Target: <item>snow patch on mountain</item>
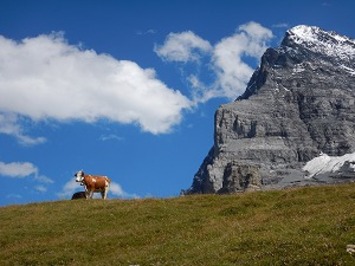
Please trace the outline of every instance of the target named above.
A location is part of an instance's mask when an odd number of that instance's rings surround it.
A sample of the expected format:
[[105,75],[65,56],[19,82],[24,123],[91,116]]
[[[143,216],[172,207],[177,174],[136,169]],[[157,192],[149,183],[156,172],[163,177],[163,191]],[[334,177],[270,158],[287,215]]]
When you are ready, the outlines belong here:
[[297,44],[302,45],[315,52],[323,53],[329,56],[337,56],[343,59],[349,60],[355,56],[355,40],[349,38],[345,36],[340,35],[334,32],[330,32],[324,31],[320,28],[315,26],[309,26],[302,25],[291,28],[287,31],[291,39]]
[[340,170],[341,167],[347,162],[349,162],[349,166],[351,170],[355,172],[355,153],[347,154],[346,154],[342,156],[329,156],[326,154],[321,153],[320,156],[314,158],[310,161],[306,163],[306,164],[303,168],[304,171],[307,171],[308,174],[307,174],[306,178],[311,178],[317,175],[321,174],[330,173],[334,173]]
[[344,65],[340,65],[341,68],[344,69],[344,70],[352,75],[355,75],[355,70],[352,68],[350,68]]

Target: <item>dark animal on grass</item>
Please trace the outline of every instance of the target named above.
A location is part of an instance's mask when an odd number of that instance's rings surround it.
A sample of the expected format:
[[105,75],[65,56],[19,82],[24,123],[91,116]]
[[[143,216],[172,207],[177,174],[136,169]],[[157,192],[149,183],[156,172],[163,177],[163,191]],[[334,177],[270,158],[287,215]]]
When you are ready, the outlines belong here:
[[108,193],[111,180],[106,176],[101,176],[85,174],[83,170],[79,170],[74,176],[76,177],[76,182],[80,183],[84,186],[85,190],[85,195],[86,199],[91,199],[93,198],[93,194],[97,192],[101,193],[102,199],[106,199]]
[[77,192],[73,194],[71,200],[80,199],[86,199],[86,196],[85,191],[80,191],[82,192]]

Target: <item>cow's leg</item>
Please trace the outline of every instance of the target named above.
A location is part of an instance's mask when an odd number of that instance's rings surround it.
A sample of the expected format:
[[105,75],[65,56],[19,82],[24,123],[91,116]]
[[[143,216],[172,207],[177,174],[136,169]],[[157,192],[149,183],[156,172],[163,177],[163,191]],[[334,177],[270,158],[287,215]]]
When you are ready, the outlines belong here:
[[85,193],[86,199],[92,199],[93,193],[93,191],[89,189],[86,189]]
[[104,200],[107,199],[108,189],[107,187],[103,192],[103,196],[102,194]]
[[107,178],[106,176],[105,185],[102,196],[104,200],[107,199],[107,196],[109,188],[109,180],[108,182]]
[[95,190],[91,190],[90,193],[90,199],[93,199],[94,191]]
[[90,191],[89,190],[85,190],[85,198],[88,199],[90,198]]

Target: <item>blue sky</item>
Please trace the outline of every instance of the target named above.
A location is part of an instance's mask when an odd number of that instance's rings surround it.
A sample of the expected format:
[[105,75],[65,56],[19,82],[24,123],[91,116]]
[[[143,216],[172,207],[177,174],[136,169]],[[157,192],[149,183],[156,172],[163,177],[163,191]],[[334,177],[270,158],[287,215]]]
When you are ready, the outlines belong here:
[[74,180],[73,174],[82,168],[86,173],[108,175],[113,181],[109,198],[174,197],[191,185],[193,177],[213,143],[213,124],[214,112],[221,104],[230,102],[242,93],[254,69],[258,66],[260,57],[267,47],[278,45],[287,29],[300,24],[319,26],[355,38],[355,3],[351,1],[243,1],[221,0],[210,1],[194,0],[145,1],[141,0],[123,1],[67,1],[43,0],[31,1],[1,0],[0,8],[0,178],[5,186],[0,196],[0,205],[20,204],[33,202],[69,199],[74,192],[82,189]]

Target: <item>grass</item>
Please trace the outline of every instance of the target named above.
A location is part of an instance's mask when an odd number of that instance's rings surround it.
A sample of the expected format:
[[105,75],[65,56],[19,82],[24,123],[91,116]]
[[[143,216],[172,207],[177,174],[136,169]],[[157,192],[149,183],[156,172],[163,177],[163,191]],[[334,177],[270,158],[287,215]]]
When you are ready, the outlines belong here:
[[355,244],[355,183],[335,186],[311,187],[278,191],[258,192],[234,195],[198,195],[167,199],[66,201],[40,203],[0,208],[0,265],[157,265],[219,265],[355,265],[355,256],[346,253],[346,244]]

